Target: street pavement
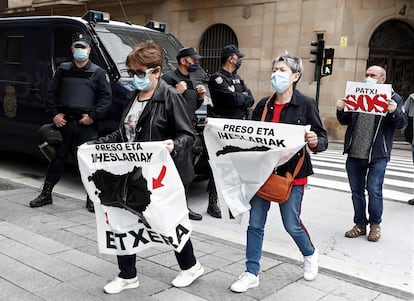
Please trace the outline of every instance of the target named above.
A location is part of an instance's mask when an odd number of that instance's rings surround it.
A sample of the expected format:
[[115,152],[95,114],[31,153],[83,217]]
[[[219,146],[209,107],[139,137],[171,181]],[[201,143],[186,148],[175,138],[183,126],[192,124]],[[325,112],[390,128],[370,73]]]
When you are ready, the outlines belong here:
[[[207,198],[205,191],[206,181],[195,183],[191,187],[189,199],[192,209],[203,214],[203,221],[193,221],[194,230],[192,236],[196,255],[205,269],[205,274],[187,288],[175,288],[170,284],[179,271],[173,251],[163,248],[153,248],[139,253],[137,264],[140,287],[114,295],[106,295],[101,288],[118,273],[115,256],[99,254],[96,241],[96,227],[94,215],[85,210],[84,192],[78,180],[71,178],[62,180],[55,189],[52,205],[34,209],[28,206],[28,202],[38,195],[41,178],[27,177],[23,172],[17,176],[0,169],[0,300],[196,300],[333,300],[373,300],[377,301],[396,300],[414,300],[414,207],[404,202],[388,199],[384,201],[384,213],[382,227],[382,238],[376,243],[369,242],[365,237],[350,239],[344,237],[344,232],[352,227],[352,205],[348,192],[310,186],[306,189],[302,212],[302,219],[320,253],[320,273],[313,282],[303,280],[303,260],[296,246],[283,229],[277,207],[273,205],[270,211],[266,228],[259,287],[242,294],[237,294],[230,291],[229,287],[244,270],[245,233],[248,215],[233,220],[213,218],[206,214]],[[411,158],[411,153],[407,147],[394,152],[398,158]]]

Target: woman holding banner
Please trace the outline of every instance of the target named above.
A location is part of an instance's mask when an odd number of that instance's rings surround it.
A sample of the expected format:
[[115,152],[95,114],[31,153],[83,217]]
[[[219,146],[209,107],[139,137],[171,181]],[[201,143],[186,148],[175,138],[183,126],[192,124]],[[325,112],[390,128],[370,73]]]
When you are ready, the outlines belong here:
[[[300,125],[310,125],[311,129],[306,134],[304,138],[307,145],[312,152],[320,152],[326,150],[328,144],[327,133],[322,124],[315,101],[296,90],[296,86],[303,73],[303,67],[302,60],[298,57],[293,57],[286,53],[273,60],[270,81],[275,92],[272,96],[263,98],[257,105],[252,116],[252,120],[263,120],[267,122],[276,122]],[[293,239],[304,257],[304,279],[310,281],[314,279],[318,272],[318,252],[311,240],[307,231],[300,218],[304,188],[307,183],[307,177],[313,173],[310,155],[305,151],[304,162],[293,183],[293,187],[287,201],[279,205],[284,227]],[[230,288],[235,292],[244,292],[259,285],[260,260],[263,242],[264,229],[271,202],[264,199],[257,194],[250,201],[251,205],[249,223],[247,231],[246,262],[246,270]],[[304,150],[301,150],[286,163],[276,169],[278,174],[283,174],[287,171],[293,172]],[[266,105],[268,113],[263,114]]]
[[[186,170],[192,170],[192,162],[185,161],[187,149],[191,148],[194,140],[191,122],[186,113],[185,101],[179,93],[160,78],[163,64],[163,53],[161,47],[150,40],[140,44],[127,55],[126,62],[129,72],[133,77],[133,84],[137,91],[128,103],[121,118],[119,129],[104,137],[98,139],[93,143],[108,143],[162,141],[170,153],[182,178],[186,176]],[[172,282],[175,287],[184,287],[189,285],[204,273],[204,269],[194,255],[193,246],[189,238],[181,252],[175,252],[179,266],[182,270]],[[135,288],[139,286],[136,267],[136,254],[117,256],[120,272],[118,276],[104,287],[104,291],[109,294],[118,293],[126,289]]]

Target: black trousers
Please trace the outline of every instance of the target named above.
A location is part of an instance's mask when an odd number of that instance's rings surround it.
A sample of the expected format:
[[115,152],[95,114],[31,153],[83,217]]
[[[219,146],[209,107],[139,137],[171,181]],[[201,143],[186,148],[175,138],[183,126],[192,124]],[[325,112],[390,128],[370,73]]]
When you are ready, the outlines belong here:
[[55,184],[59,181],[62,176],[63,175],[66,161],[71,151],[73,151],[75,147],[80,145],[88,141],[97,139],[97,128],[94,124],[89,126],[85,125],[79,124],[78,120],[68,120],[66,125],[62,128],[58,128],[63,138],[63,142],[57,147],[55,156],[49,164],[46,176],[46,181]]
[[[120,270],[119,277],[125,279],[130,279],[136,277],[137,273],[136,266],[136,253],[131,255],[127,255],[117,256],[118,266]],[[174,252],[178,263],[181,270],[186,270],[190,268],[196,264],[196,259],[194,253],[193,247],[190,239],[188,239],[181,252]]]

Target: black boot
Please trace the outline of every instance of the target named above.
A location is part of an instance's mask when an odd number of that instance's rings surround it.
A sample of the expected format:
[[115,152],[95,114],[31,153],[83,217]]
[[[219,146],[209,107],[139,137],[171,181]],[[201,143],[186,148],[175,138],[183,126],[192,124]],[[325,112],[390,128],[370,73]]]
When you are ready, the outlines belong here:
[[93,213],[95,212],[94,209],[94,205],[90,198],[88,197],[90,196],[87,196],[86,203],[86,207],[89,212]]
[[188,207],[189,215],[189,219],[192,220],[202,220],[202,215],[193,211],[189,208]]
[[221,218],[221,211],[217,203],[217,195],[213,193],[209,193],[209,205],[208,203],[207,213],[213,217],[217,218]]
[[33,208],[36,207],[40,207],[45,205],[52,204],[52,198],[51,194],[54,186],[55,185],[50,182],[45,182],[43,186],[43,187],[42,191],[38,197],[31,201],[29,205]]

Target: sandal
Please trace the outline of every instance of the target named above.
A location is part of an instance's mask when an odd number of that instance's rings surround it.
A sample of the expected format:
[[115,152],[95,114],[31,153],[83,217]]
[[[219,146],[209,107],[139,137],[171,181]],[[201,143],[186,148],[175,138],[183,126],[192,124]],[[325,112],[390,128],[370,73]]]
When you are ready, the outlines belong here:
[[368,236],[368,240],[374,242],[376,242],[380,239],[381,235],[381,228],[379,224],[371,224],[370,227],[370,231]]
[[355,238],[362,235],[366,235],[366,227],[361,227],[357,225],[354,225],[352,229],[346,232],[345,233],[345,237],[351,238]]

